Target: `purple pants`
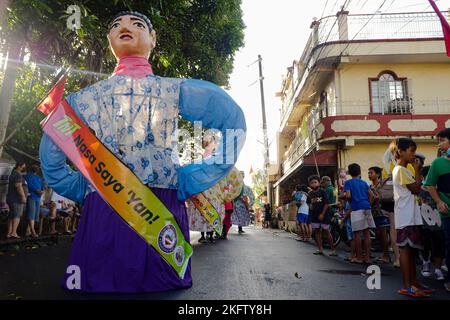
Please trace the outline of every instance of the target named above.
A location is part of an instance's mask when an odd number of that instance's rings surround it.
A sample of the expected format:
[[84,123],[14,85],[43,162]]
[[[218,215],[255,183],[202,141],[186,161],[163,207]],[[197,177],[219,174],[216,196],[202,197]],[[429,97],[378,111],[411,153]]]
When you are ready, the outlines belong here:
[[[190,260],[184,279],[180,279],[170,265],[161,257],[157,251],[144,240],[99,196],[97,191],[89,194],[85,200],[81,219],[68,261],[68,268],[63,280],[63,287],[75,291],[98,293],[114,292],[119,293],[158,292],[192,287],[191,266]],[[189,226],[184,202],[178,200],[176,190],[151,188],[152,190],[173,214],[185,238],[189,243]],[[81,289],[73,288],[73,268],[69,266],[77,266],[80,271],[80,279]],[[72,285],[67,287],[67,278]]]

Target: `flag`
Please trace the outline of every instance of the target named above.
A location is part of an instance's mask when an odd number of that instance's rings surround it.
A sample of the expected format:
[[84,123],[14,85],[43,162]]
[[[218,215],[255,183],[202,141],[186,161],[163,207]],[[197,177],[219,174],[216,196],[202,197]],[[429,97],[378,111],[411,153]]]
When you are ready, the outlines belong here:
[[58,105],[62,100],[65,85],[66,81],[66,77],[64,74],[64,76],[60,78],[60,79],[49,92],[48,94],[41,102],[37,107],[37,110],[41,111],[43,114],[47,116],[52,110],[58,106]]
[[448,22],[441,12],[440,11],[436,4],[434,0],[428,0],[430,4],[431,5],[438,16],[440,20],[442,26],[444,37],[444,38],[446,49],[447,56],[449,56],[450,58],[450,26]]

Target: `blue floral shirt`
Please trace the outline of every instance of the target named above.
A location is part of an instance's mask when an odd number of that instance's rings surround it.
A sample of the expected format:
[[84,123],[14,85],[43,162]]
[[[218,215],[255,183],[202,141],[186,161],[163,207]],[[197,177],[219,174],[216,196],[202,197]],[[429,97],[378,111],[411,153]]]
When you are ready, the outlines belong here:
[[[137,175],[144,184],[154,187],[178,190],[179,199],[184,200],[211,187],[219,181],[231,170],[244,143],[246,126],[242,110],[223,89],[207,81],[156,77],[152,74],[138,80],[126,76],[113,76],[72,94],[67,97],[67,101],[84,122],[94,131],[97,138]],[[218,150],[226,150],[212,155],[218,160],[180,166],[178,162],[177,146],[178,140],[176,134],[179,116],[189,121],[201,121],[204,128],[213,128],[222,131],[222,147]],[[65,164],[65,154],[44,134],[41,143],[40,154],[44,176],[50,187],[63,196],[81,203],[86,193],[93,190],[78,171],[73,171]],[[242,133],[231,140],[225,138],[228,129],[238,129]],[[234,151],[231,156],[229,149]]]

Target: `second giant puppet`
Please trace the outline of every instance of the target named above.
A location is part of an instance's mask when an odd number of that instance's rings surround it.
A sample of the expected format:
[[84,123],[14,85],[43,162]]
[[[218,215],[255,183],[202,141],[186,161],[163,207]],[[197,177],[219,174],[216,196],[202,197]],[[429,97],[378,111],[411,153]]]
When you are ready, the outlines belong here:
[[[108,149],[139,178],[145,188],[149,188],[169,210],[175,219],[185,238],[189,242],[189,225],[184,201],[192,196],[210,188],[227,175],[233,166],[245,139],[246,124],[242,110],[221,88],[207,81],[160,77],[153,74],[148,58],[156,43],[156,34],[150,21],[146,16],[136,12],[122,12],[112,19],[109,29],[108,40],[118,63],[114,72],[108,79],[101,81],[68,96],[66,100],[74,111]],[[80,172],[72,170],[66,163],[66,156],[48,135],[44,134],[40,147],[40,154],[44,176],[50,187],[63,196],[83,204],[83,212],[79,227],[68,261],[68,269],[62,285],[67,288],[85,292],[153,292],[190,287],[192,283],[189,264],[183,278],[179,276],[166,261],[114,211]],[[227,152],[236,146],[236,139],[222,138],[220,151],[211,156],[217,160],[179,167],[176,154],[178,139],[173,138],[178,126],[178,116],[189,121],[201,121],[204,128],[220,129],[224,138],[228,129],[237,130],[237,152]],[[79,270],[79,285],[67,287],[73,270]]]

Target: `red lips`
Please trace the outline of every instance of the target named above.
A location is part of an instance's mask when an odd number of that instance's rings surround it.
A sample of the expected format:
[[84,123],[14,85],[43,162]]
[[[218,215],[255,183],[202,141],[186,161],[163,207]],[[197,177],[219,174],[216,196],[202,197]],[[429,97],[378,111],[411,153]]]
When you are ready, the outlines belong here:
[[126,40],[133,39],[133,37],[129,34],[122,34],[121,36],[120,34],[120,39]]

